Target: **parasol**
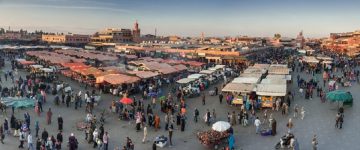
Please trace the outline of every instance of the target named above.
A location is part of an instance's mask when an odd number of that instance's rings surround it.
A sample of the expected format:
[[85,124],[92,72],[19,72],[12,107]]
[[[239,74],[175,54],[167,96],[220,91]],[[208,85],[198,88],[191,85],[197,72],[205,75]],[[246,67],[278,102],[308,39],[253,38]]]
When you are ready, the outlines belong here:
[[128,105],[134,102],[133,101],[131,98],[123,97],[125,98],[123,98],[119,101],[123,104]]
[[212,129],[219,132],[223,132],[229,129],[231,126],[229,122],[221,121],[219,121],[217,122],[212,125]]
[[340,90],[335,90],[337,91],[333,91],[326,94],[326,99],[333,102],[350,102],[354,99],[353,98],[350,92],[348,92]]

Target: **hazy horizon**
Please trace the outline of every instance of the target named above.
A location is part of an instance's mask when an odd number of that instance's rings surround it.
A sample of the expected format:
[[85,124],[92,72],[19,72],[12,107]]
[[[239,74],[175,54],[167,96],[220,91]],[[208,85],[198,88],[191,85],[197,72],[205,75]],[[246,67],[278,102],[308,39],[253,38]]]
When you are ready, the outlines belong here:
[[208,0],[187,0],[172,2],[161,0],[150,1],[140,0],[135,1],[115,0],[102,0],[101,2],[96,0],[0,0],[0,27],[7,29],[9,25],[13,29],[18,29],[22,28],[29,31],[40,30],[47,32],[55,32],[87,34],[92,34],[105,28],[111,27],[118,28],[128,28],[132,29],[135,21],[138,20],[141,31],[141,34],[154,34],[156,27],[158,35],[166,36],[171,35],[176,35],[184,37],[189,36],[200,36],[202,31],[207,36],[217,37],[245,35],[259,37],[272,37],[275,33],[279,33],[284,37],[295,37],[302,29],[305,37],[328,37],[330,33],[341,32],[349,32],[360,29],[360,10],[356,7],[360,5],[360,1],[351,0],[346,2],[337,0],[333,1],[317,0],[318,1],[304,0],[300,1],[286,0],[269,1],[267,0],[226,0],[222,1]]

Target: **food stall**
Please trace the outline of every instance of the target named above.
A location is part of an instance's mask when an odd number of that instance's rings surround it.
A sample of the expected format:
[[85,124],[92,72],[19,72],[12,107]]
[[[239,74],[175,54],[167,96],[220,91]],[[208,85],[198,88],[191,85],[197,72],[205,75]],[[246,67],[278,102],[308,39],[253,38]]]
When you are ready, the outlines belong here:
[[199,72],[199,74],[203,74],[206,75],[206,76],[205,80],[206,79],[211,83],[209,84],[214,84],[221,79],[221,72],[216,70],[203,70]]
[[182,79],[181,79],[177,81],[176,81],[179,85],[179,86],[183,92],[184,96],[188,97],[192,97],[199,96],[200,94],[200,90],[199,88],[192,85],[193,82],[197,80],[193,78],[184,78]]
[[273,107],[273,103],[276,98],[280,97],[284,98],[287,92],[287,88],[286,84],[268,84],[260,83],[262,84],[257,84],[256,93],[258,96],[258,103],[262,104],[261,105],[261,107],[269,108]]
[[249,100],[250,95],[255,89],[256,84],[240,83],[228,83],[222,90],[222,92],[227,92],[232,94],[234,98],[231,102],[231,104],[236,105],[243,105],[244,103],[245,102]]
[[116,92],[115,94],[126,91],[130,93],[129,94],[135,93],[136,92],[135,83],[141,80],[140,79],[140,78],[134,76],[130,76],[122,74],[109,74],[105,75],[96,77],[96,84],[106,92],[112,92],[114,95],[114,92],[109,89],[118,89],[118,86],[122,86],[121,91]]
[[199,132],[197,134],[198,140],[199,138],[200,143],[209,148],[212,148],[217,149],[219,145],[225,144],[227,143],[227,139],[232,133],[229,132],[231,126],[229,122],[221,121],[219,121],[213,124],[211,130]]

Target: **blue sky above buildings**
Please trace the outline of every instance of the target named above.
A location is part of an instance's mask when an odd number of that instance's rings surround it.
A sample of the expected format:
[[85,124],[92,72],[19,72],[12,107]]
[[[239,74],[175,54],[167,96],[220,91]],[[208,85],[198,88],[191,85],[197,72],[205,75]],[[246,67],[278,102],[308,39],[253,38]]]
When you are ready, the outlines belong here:
[[330,32],[345,32],[360,29],[360,1],[352,0],[343,1],[339,0],[225,0],[0,0],[0,27],[22,28],[32,30],[39,29],[54,32],[93,33],[106,27],[127,28],[132,28],[135,21],[138,20],[143,34],[153,34],[156,27],[159,35],[199,36],[203,32],[208,36],[233,36],[238,35],[261,36],[271,36],[275,33],[279,33],[284,36],[293,37],[302,29],[306,37],[319,37],[328,36]]

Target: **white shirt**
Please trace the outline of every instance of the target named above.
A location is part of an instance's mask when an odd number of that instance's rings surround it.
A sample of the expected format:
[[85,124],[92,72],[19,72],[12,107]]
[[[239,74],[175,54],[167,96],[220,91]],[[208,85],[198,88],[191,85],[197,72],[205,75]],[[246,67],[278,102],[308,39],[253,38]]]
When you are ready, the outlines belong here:
[[258,125],[259,127],[261,123],[259,119],[256,119],[254,123],[254,125],[258,127]]
[[33,143],[32,136],[30,133],[27,138],[27,142],[30,144],[31,143]]

